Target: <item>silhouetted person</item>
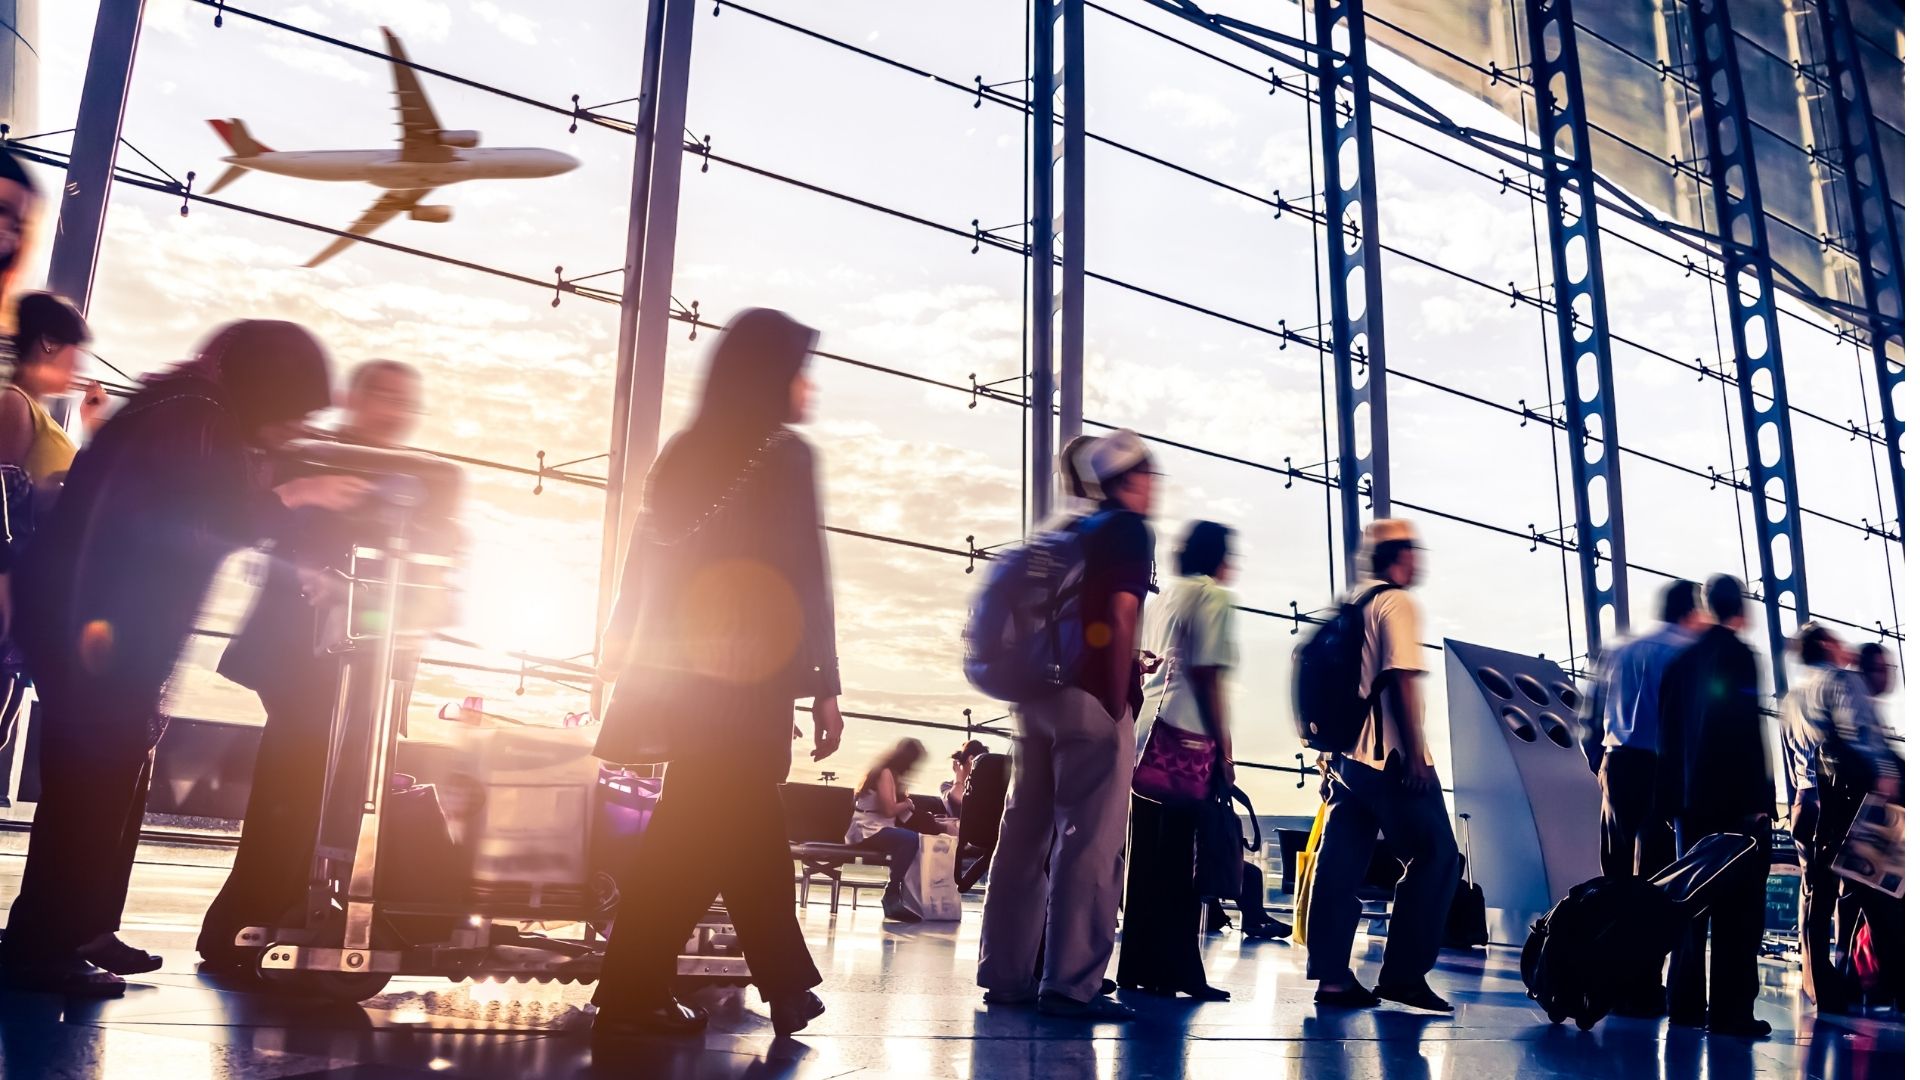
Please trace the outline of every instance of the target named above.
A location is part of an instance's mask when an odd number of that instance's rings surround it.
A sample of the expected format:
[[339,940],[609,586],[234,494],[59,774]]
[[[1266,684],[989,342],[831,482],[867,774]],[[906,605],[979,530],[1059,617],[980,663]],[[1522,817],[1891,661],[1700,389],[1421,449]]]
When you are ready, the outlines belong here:
[[[320,821],[333,709],[338,692],[339,658],[316,654],[316,605],[325,592],[316,575],[345,568],[355,533],[338,514],[303,509],[274,547],[255,608],[221,657],[218,673],[258,694],[267,716],[254,766],[239,846],[228,879],[205,915],[196,949],[213,969],[251,966],[253,950],[237,949],[234,936],[247,926],[275,925],[305,898]],[[405,442],[417,425],[422,406],[420,374],[412,366],[393,360],[373,360],[357,366],[349,377],[339,441],[388,449]],[[403,647],[395,659],[398,666],[418,659]]]
[[[1674,861],[1676,854],[1672,821],[1656,807],[1660,736],[1659,694],[1668,667],[1696,639],[1704,621],[1697,582],[1675,581],[1661,594],[1661,627],[1616,649],[1607,662],[1602,716],[1605,752],[1598,773],[1602,799],[1602,873],[1613,878],[1650,877]],[[1655,984],[1627,989],[1627,998],[1614,1010],[1625,1015],[1656,1017],[1665,1012],[1664,988]]]
[[[1758,658],[1738,635],[1746,624],[1746,597],[1740,580],[1721,574],[1707,583],[1706,600],[1713,623],[1673,662],[1664,679],[1661,766],[1681,852],[1710,834],[1735,833],[1753,837],[1757,848],[1725,870],[1706,914],[1694,922],[1673,956],[1668,975],[1668,1013],[1671,1023],[1749,1038],[1765,1038],[1772,1028],[1752,1014],[1759,987],[1758,954],[1764,933],[1766,880],[1771,852],[1771,823],[1775,796],[1766,728],[1760,708]],[[1709,933],[1713,942],[1710,979],[1706,956]]]
[[[793,870],[778,787],[789,773],[795,699],[813,698],[814,761],[835,752],[842,733],[833,610],[813,452],[787,425],[808,419],[812,389],[804,368],[817,333],[775,310],[751,309],[736,316],[714,347],[697,415],[661,452],[647,480],[643,513],[603,642],[602,670],[618,679],[596,752],[612,762],[652,761],[645,723],[665,724],[671,759],[660,800],[621,884],[621,899],[597,994],[596,1040],[701,1029],[708,1016],[674,998],[678,956],[698,920],[721,895],[777,1032],[790,1035],[825,1010],[812,988],[820,983],[794,911]],[[621,712],[622,694],[642,697],[639,711]]]
[[161,696],[217,569],[231,553],[282,533],[292,507],[348,508],[368,491],[364,481],[338,476],[310,477],[268,489],[254,451],[280,446],[329,401],[328,360],[319,342],[297,325],[274,321],[244,321],[224,327],[190,361],[157,376],[109,420],[71,470],[61,496],[15,576],[19,639],[43,702],[42,789],[20,892],[12,907],[0,961],[14,986],[116,997],[125,987],[118,974],[154,970],[160,959],[124,944],[116,937],[151,776],[152,750],[166,728]]
[[[1143,752],[1154,724],[1213,739],[1215,782],[1230,786],[1234,782],[1231,732],[1226,711],[1224,677],[1238,665],[1234,596],[1227,587],[1235,571],[1230,547],[1231,529],[1203,520],[1192,525],[1179,555],[1180,578],[1157,599],[1142,643],[1154,666],[1143,690],[1149,703],[1137,725],[1136,753]],[[1117,985],[1170,996],[1181,993],[1203,1001],[1228,1001],[1230,993],[1209,985],[1201,958],[1199,928],[1203,904],[1194,882],[1200,807],[1159,802],[1133,795],[1124,916],[1117,974]]]
[[[1365,606],[1360,695],[1370,700],[1369,712],[1353,749],[1332,757],[1327,785],[1329,805],[1308,901],[1308,978],[1319,982],[1315,1003],[1335,1007],[1371,1007],[1384,999],[1435,1012],[1453,1009],[1425,981],[1436,961],[1448,911],[1459,877],[1459,855],[1426,736],[1422,678],[1426,671],[1420,609],[1411,589],[1421,580],[1421,551],[1411,522],[1387,518],[1368,523],[1357,563],[1360,576],[1348,601],[1373,597]],[[1376,989],[1367,992],[1351,969],[1352,947],[1361,908],[1357,893],[1381,835],[1405,869],[1396,886],[1386,948]]]
[[[1015,710],[1014,774],[985,900],[977,978],[989,1005],[1036,1006],[1049,1015],[1093,1021],[1131,1021],[1133,1011],[1100,995],[1114,944],[1122,890],[1128,805],[1135,744],[1133,722],[1141,704],[1138,650],[1142,607],[1154,577],[1154,537],[1146,518],[1152,508],[1156,475],[1144,443],[1132,431],[1120,430],[1089,443],[1087,458],[1102,495],[1101,511],[1070,526],[1084,530],[1085,564],[1079,611],[1088,646],[1069,685]],[[1043,967],[1036,986],[1035,956]]]

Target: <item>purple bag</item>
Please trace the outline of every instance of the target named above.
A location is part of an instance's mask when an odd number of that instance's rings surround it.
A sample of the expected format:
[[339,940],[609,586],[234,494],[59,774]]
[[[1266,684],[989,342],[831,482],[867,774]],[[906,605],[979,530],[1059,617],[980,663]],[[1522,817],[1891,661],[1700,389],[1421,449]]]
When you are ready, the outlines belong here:
[[1197,805],[1207,800],[1212,790],[1212,780],[1217,751],[1215,740],[1209,736],[1182,731],[1156,718],[1150,730],[1148,740],[1134,771],[1131,789],[1139,796],[1160,803],[1174,805]]

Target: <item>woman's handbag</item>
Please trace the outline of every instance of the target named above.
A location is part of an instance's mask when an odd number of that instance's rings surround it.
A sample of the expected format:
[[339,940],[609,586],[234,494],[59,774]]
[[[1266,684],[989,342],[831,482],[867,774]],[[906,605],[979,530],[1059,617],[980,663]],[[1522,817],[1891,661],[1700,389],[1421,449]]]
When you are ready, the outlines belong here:
[[[669,655],[665,664],[655,650],[644,646],[620,673],[607,702],[595,754],[606,761],[624,765],[669,763],[675,750],[675,729],[691,717],[708,714],[715,705],[713,681],[674,665]],[[661,591],[682,579],[682,558],[714,527],[747,487],[771,450],[792,433],[777,428],[749,459],[728,489],[700,516],[684,528],[667,535],[659,530],[650,515],[643,518],[632,542],[637,547],[628,557],[646,560],[640,605],[641,624],[675,616],[660,599]]]
[[1136,765],[1132,781],[1132,791],[1141,797],[1167,805],[1190,806],[1205,802],[1211,793],[1218,747],[1213,737],[1179,729],[1164,721],[1160,716],[1173,682],[1175,661],[1169,656],[1168,677],[1162,691],[1146,744]]

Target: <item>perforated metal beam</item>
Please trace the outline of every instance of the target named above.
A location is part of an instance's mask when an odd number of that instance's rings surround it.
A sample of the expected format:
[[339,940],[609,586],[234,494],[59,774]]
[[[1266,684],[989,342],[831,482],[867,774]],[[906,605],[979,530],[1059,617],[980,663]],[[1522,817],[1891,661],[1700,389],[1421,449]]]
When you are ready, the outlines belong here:
[[1777,695],[1786,693],[1784,615],[1790,610],[1795,626],[1804,621],[1808,603],[1798,495],[1770,251],[1729,0],[1685,0],[1694,82],[1699,88],[1715,222],[1725,266],[1724,283],[1735,358],[1774,684]]
[[1030,73],[1030,188],[1032,217],[1029,223],[1030,248],[1029,375],[1029,459],[1030,521],[1037,526],[1046,516],[1052,501],[1054,444],[1053,403],[1055,394],[1054,343],[1055,285],[1054,270],[1054,138],[1052,105],[1055,93],[1054,30],[1059,14],[1055,0],[1035,0]]
[[[1083,0],[1036,0],[1033,46],[1031,155],[1032,159],[1031,290],[1031,512],[1034,523],[1045,518],[1052,497],[1052,465],[1057,449],[1081,433],[1084,396],[1085,169],[1084,14]],[[1057,388],[1058,427],[1053,423]]]
[[1858,262],[1866,307],[1883,423],[1883,430],[1900,536],[1904,540],[1905,483],[1901,443],[1905,424],[1897,414],[1894,390],[1904,379],[1904,255],[1891,203],[1891,190],[1873,116],[1868,86],[1851,17],[1849,0],[1810,0],[1822,39],[1827,101],[1844,154],[1846,168],[1834,178],[1845,186],[1850,216],[1849,247]]
[[1524,0],[1530,79],[1540,140],[1554,281],[1554,314],[1558,335],[1588,652],[1597,653],[1605,632],[1625,633],[1629,626],[1625,539],[1609,324],[1595,199],[1596,191],[1572,0]]
[[1313,6],[1318,51],[1315,69],[1320,126],[1319,143],[1323,163],[1331,350],[1335,365],[1341,519],[1350,584],[1357,572],[1352,562],[1360,543],[1360,522],[1364,510],[1379,518],[1390,515],[1388,436],[1377,189],[1375,184],[1372,115],[1362,0],[1321,0]]

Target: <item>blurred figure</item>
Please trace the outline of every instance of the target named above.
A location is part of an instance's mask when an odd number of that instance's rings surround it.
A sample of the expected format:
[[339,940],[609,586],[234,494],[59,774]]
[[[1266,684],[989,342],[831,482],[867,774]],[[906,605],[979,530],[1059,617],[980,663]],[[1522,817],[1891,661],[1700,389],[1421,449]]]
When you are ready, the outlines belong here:
[[[1613,878],[1650,877],[1674,861],[1677,855],[1670,818],[1656,809],[1660,738],[1659,705],[1662,682],[1668,667],[1696,638],[1704,619],[1699,608],[1699,585],[1690,581],[1674,581],[1662,593],[1659,628],[1618,648],[1607,661],[1602,712],[1605,750],[1598,772],[1602,798],[1601,825],[1601,863],[1603,874]],[[1665,1012],[1665,990],[1655,981],[1653,985],[1627,988],[1626,996],[1614,1011],[1626,1016],[1657,1017]]]
[[[329,568],[344,568],[344,552],[354,537],[337,514],[311,508],[300,512],[276,541],[256,606],[221,657],[218,673],[258,694],[266,714],[239,844],[227,882],[206,912],[197,947],[209,970],[250,969],[255,951],[235,947],[235,935],[247,926],[274,925],[304,899],[320,817],[339,667],[337,657],[316,655],[316,607],[327,593],[318,577]],[[349,377],[339,441],[389,449],[404,443],[416,428],[422,408],[421,377],[416,369],[397,360],[371,360],[356,367]],[[395,659],[398,668],[418,659],[404,649]]]
[[[27,232],[41,204],[36,188],[20,161],[9,152],[0,148],[0,309],[11,311],[10,301],[15,280],[22,264]],[[12,605],[8,576],[16,557],[11,537],[0,532],[0,639],[9,632],[12,615]],[[19,704],[11,699],[18,694],[18,687],[13,687],[8,700],[0,702],[10,715]]]
[[[1144,442],[1132,431],[1120,430],[1088,444],[1086,459],[1103,498],[1100,512],[1074,526],[1085,531],[1085,564],[1079,611],[1088,647],[1069,685],[1016,711],[1014,774],[985,903],[977,978],[989,1005],[1035,1005],[1049,1015],[1093,1021],[1131,1021],[1133,1011],[1100,995],[1113,947],[1121,895],[1134,740],[1132,722],[1141,705],[1139,643],[1142,607],[1154,578],[1154,536],[1146,518],[1153,506],[1156,474]],[[1045,949],[1037,987],[1034,968],[1044,933]]]
[[[1369,521],[1357,560],[1357,580],[1347,602],[1365,604],[1360,694],[1373,704],[1352,750],[1332,757],[1328,770],[1328,809],[1308,903],[1308,978],[1319,982],[1315,1004],[1340,1008],[1370,1008],[1384,999],[1435,1012],[1450,1012],[1453,1006],[1431,989],[1425,979],[1435,964],[1449,908],[1459,877],[1459,856],[1425,732],[1423,677],[1426,673],[1421,610],[1411,589],[1422,580],[1422,552],[1412,523],[1398,518]],[[1385,954],[1375,991],[1365,990],[1351,969],[1352,945],[1361,908],[1357,892],[1382,834],[1405,870],[1396,886]]]
[[[1771,851],[1771,825],[1775,795],[1764,718],[1760,710],[1758,661],[1738,634],[1746,625],[1746,597],[1741,580],[1722,574],[1708,582],[1705,601],[1713,622],[1670,665],[1663,681],[1660,754],[1666,805],[1673,809],[1678,849],[1683,852],[1714,833],[1736,833],[1754,838],[1756,849],[1726,869],[1708,912],[1694,923],[1674,952],[1668,974],[1668,1016],[1674,1026],[1707,1027],[1716,1033],[1756,1039],[1768,1037],[1771,1026],[1752,1015],[1759,989],[1758,956],[1764,934],[1766,881]],[[1712,969],[1710,983],[1706,953],[1711,934]]]
[[[1229,786],[1234,783],[1232,740],[1226,712],[1225,677],[1238,663],[1234,594],[1227,588],[1234,572],[1230,544],[1233,531],[1218,523],[1203,521],[1192,524],[1178,557],[1181,578],[1158,600],[1143,639],[1144,650],[1158,661],[1147,678],[1144,694],[1157,703],[1137,727],[1136,754],[1144,753],[1153,724],[1211,738],[1216,752],[1215,777]],[[1200,954],[1199,927],[1203,904],[1193,885],[1200,807],[1157,802],[1135,794],[1133,798],[1124,914],[1117,979],[1118,985],[1167,996],[1182,994],[1204,1001],[1228,1001],[1230,993],[1208,985]]]
[[813,389],[804,369],[817,332],[774,310],[751,309],[737,315],[715,345],[697,415],[662,451],[647,480],[641,536],[632,543],[603,646],[603,663],[617,680],[615,695],[658,692],[674,701],[630,715],[610,707],[596,752],[612,762],[654,761],[642,723],[661,711],[688,713],[665,717],[672,760],[658,805],[630,866],[597,993],[596,1039],[604,1042],[652,1032],[687,1032],[705,1027],[707,1014],[674,998],[677,958],[694,925],[719,893],[739,934],[753,977],[779,1035],[793,1034],[825,1010],[812,988],[822,981],[799,929],[794,907],[793,874],[778,786],[789,774],[794,701],[811,696],[816,762],[837,750],[842,732],[833,609],[813,451],[788,425],[807,421]]
[[984,743],[969,739],[951,758],[953,778],[940,784],[941,797],[948,815],[957,819],[962,816],[966,793],[976,761],[990,752]]
[[[6,494],[5,557],[24,545],[34,522],[47,512],[79,449],[65,429],[54,420],[46,408],[48,400],[71,391],[81,347],[91,339],[84,318],[67,302],[46,292],[23,295],[15,310],[12,350],[14,365],[12,377],[0,394],[0,465],[15,466],[24,476],[27,484],[11,483]],[[0,561],[0,741],[0,745],[10,742],[27,681],[23,660],[7,642],[8,607],[4,577],[5,561]],[[90,434],[104,418],[105,396],[97,382],[86,385],[81,412],[85,428]]]
[[926,749],[918,739],[904,738],[867,772],[854,799],[854,812],[845,837],[846,844],[880,851],[888,855],[890,879],[883,896],[883,911],[888,920],[906,923],[921,922],[921,917],[906,905],[904,891],[907,874],[919,855],[920,833],[905,825],[913,816],[916,808],[907,791],[905,779],[925,759]]
[[125,987],[119,975],[154,970],[160,961],[116,938],[151,775],[153,748],[165,730],[162,690],[193,627],[203,596],[222,562],[235,551],[282,533],[291,508],[346,509],[366,495],[366,483],[342,476],[310,477],[267,488],[254,452],[279,446],[301,430],[302,420],[329,402],[328,359],[319,342],[297,325],[275,321],[243,321],[217,331],[195,359],[156,376],[105,425],[69,473],[64,491],[16,575],[17,634],[45,707],[42,788],[20,893],[12,906],[0,966],[16,988],[116,997]]

